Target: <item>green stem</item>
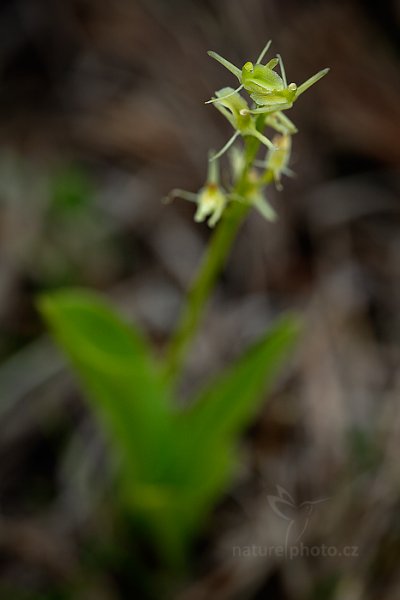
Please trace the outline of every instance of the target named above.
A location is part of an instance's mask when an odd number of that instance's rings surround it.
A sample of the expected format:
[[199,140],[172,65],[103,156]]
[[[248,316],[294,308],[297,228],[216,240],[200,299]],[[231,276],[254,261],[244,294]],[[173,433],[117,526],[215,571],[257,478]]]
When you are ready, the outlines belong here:
[[167,352],[166,361],[167,369],[166,374],[168,378],[174,379],[180,369],[188,345],[195,334],[206,302],[213,288],[217,278],[224,265],[238,230],[249,208],[246,204],[235,203],[232,207],[230,214],[226,214],[212,236],[196,277],[188,293],[186,304],[178,325]]
[[[187,300],[181,317],[166,354],[166,377],[172,381],[178,376],[183,364],[186,351],[190,342],[196,333],[207,301],[214,287],[216,281],[225,264],[239,228],[248,212],[251,205],[243,203],[232,203],[230,210],[226,210],[223,219],[212,236],[196,277],[188,293]],[[234,187],[233,194],[242,195],[247,183],[248,175],[250,168],[259,148],[260,142],[254,138],[246,138],[245,163],[242,173]]]

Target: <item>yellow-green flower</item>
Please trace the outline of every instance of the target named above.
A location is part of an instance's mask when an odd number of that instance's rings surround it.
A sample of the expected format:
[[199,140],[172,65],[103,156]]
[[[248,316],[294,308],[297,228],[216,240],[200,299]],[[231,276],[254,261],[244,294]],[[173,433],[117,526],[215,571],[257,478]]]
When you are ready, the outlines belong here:
[[264,145],[270,149],[274,148],[273,143],[257,129],[254,115],[250,115],[250,109],[245,99],[237,92],[230,87],[226,87],[216,92],[216,98],[218,101],[214,103],[215,108],[225,116],[235,130],[235,132],[225,145],[212,159],[218,158],[227,151],[240,134],[242,136],[252,136],[258,139]]
[[[266,114],[289,109],[298,97],[328,73],[329,69],[323,69],[298,86],[294,83],[287,83],[285,68],[280,54],[263,65],[263,60],[271,44],[270,40],[259,55],[255,63],[247,61],[241,70],[217,53],[212,51],[207,53],[221,64],[238,78],[240,85],[234,92],[238,92],[244,88],[258,107],[250,111],[254,114]],[[279,64],[280,70],[280,75],[274,70]],[[210,102],[216,102],[213,98]]]
[[198,206],[194,219],[197,222],[202,222],[208,218],[208,224],[210,227],[214,227],[221,217],[227,202],[227,198],[221,187],[214,183],[209,183],[199,191],[197,200]]
[[[228,201],[228,197],[226,193],[219,183],[219,174],[218,161],[213,160],[209,160],[208,167],[207,181],[197,194],[179,189],[172,190],[168,198],[177,197],[193,202],[197,204],[197,209],[194,218],[195,222],[202,222],[208,219],[207,222],[210,227],[214,227],[221,217]],[[214,156],[210,154],[211,159]]]

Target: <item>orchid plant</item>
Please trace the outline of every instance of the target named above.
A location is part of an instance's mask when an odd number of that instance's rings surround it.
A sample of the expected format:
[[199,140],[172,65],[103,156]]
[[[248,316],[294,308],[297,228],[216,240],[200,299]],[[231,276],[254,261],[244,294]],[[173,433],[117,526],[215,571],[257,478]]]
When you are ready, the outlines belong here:
[[[283,64],[279,55],[262,64],[270,45],[269,41],[255,63],[246,62],[241,70],[214,52],[209,53],[241,82],[239,88],[224,87],[210,101],[235,130],[233,136],[219,152],[210,152],[206,182],[197,193],[174,189],[168,198],[180,197],[196,203],[195,222],[207,221],[210,227],[215,228],[183,308],[182,314],[161,361],[155,357],[147,341],[137,328],[123,322],[107,304],[92,293],[71,290],[49,293],[40,300],[39,307],[60,346],[68,357],[92,406],[109,437],[110,447],[118,457],[118,488],[121,492],[122,505],[147,532],[166,564],[182,564],[188,549],[211,509],[226,487],[235,464],[234,453],[240,434],[251,420],[264,397],[266,382],[271,380],[297,337],[297,320],[287,317],[279,322],[238,360],[192,397],[186,399],[186,408],[178,409],[175,399],[177,383],[183,371],[190,343],[197,332],[206,304],[235,239],[239,227],[252,206],[269,222],[277,217],[266,197],[266,188],[273,183],[280,190],[283,176],[292,174],[289,167],[292,139],[297,129],[285,113],[302,93],[328,72],[324,69],[299,86],[287,84]],[[229,150],[230,174],[228,182],[221,182],[219,159]],[[266,133],[267,128],[275,132],[271,140]],[[248,101],[239,93],[243,90],[250,96]],[[266,152],[261,160],[258,154],[263,147]],[[280,76],[275,70],[280,64]]]

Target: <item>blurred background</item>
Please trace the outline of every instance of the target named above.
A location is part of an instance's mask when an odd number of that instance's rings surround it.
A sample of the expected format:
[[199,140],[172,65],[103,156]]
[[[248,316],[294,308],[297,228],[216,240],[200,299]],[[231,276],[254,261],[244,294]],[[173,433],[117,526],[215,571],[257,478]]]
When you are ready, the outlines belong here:
[[[64,599],[115,600],[147,597],[143,581],[152,567],[128,535],[113,528],[107,516],[112,501],[107,450],[101,433],[61,355],[54,348],[36,311],[35,298],[42,291],[72,284],[105,292],[128,318],[137,320],[160,351],[171,333],[186,290],[205,247],[210,230],[193,222],[193,207],[184,201],[165,206],[160,201],[174,186],[196,191],[204,181],[208,148],[220,148],[229,135],[229,126],[206,101],[217,88],[234,83],[229,73],[206,56],[211,48],[240,65],[257,54],[270,37],[273,51],[282,53],[289,80],[300,83],[324,66],[332,67],[328,76],[300,99],[290,115],[298,126],[291,167],[298,175],[269,197],[280,217],[273,226],[252,213],[241,231],[188,362],[181,394],[195,389],[273,322],[274,318],[289,308],[302,314],[306,327],[296,353],[243,442],[235,480],[212,516],[193,554],[191,570],[176,596],[179,600],[226,599],[323,600],[393,600],[400,597],[400,372],[400,176],[400,109],[399,40],[400,6],[398,2],[256,0],[3,0],[0,7],[0,598],[5,600]],[[302,543],[309,548],[333,547],[332,556],[277,556],[261,550],[284,543],[290,519],[303,519]],[[270,496],[283,496],[297,508],[289,519],[274,511]],[[327,499],[307,511],[309,502]],[[354,548],[352,556],[344,556],[344,547]]]

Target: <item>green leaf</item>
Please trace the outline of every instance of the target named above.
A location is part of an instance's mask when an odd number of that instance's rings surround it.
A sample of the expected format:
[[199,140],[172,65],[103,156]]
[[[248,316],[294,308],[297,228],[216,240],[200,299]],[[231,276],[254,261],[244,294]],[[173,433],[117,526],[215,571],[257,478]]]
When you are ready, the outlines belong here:
[[265,336],[254,345],[237,361],[205,388],[187,410],[176,414],[170,446],[165,450],[170,468],[164,471],[165,483],[158,487],[144,487],[141,491],[143,500],[141,508],[144,519],[156,526],[158,534],[162,536],[164,549],[168,547],[171,559],[173,547],[175,556],[184,556],[190,542],[202,526],[209,512],[227,487],[235,465],[235,445],[255,414],[265,396],[265,392],[287,356],[298,336],[299,326],[294,318],[284,318]]
[[168,394],[159,372],[151,358],[149,349],[139,333],[133,328],[128,326],[101,300],[93,294],[81,291],[59,291],[42,297],[39,301],[39,307],[55,337],[75,368],[96,412],[100,414],[105,428],[120,451],[121,457],[137,479],[146,479],[159,477],[163,462],[162,457],[171,418]]
[[[189,409],[177,416],[178,429],[175,438],[174,476],[181,480],[182,495],[185,500],[180,511],[180,520],[186,522],[186,531],[195,531],[226,486],[233,467],[235,458],[234,445],[243,431],[250,422],[265,397],[265,393],[298,337],[299,325],[294,318],[285,317],[271,331],[247,351],[243,356],[212,382],[202,391]],[[190,511],[184,509],[189,505]]]
[[172,406],[169,387],[154,363],[149,349],[139,333],[119,319],[107,304],[88,292],[62,291],[43,296],[39,303],[41,311],[78,374],[96,412],[101,416],[104,426],[122,459],[120,473],[123,485],[123,503],[157,544],[166,562],[177,565],[183,563],[189,544],[227,484],[234,465],[234,444],[255,413],[262,400],[265,389],[295,340],[298,327],[293,319],[286,318],[202,392],[190,408],[182,412]]
[[224,439],[229,441],[249,424],[261,402],[266,390],[298,336],[299,330],[299,323],[293,317],[285,317],[271,331],[247,351],[237,362],[218,377],[203,391],[183,417],[183,425],[188,432],[188,443],[191,442],[194,450],[204,445],[212,446]]

